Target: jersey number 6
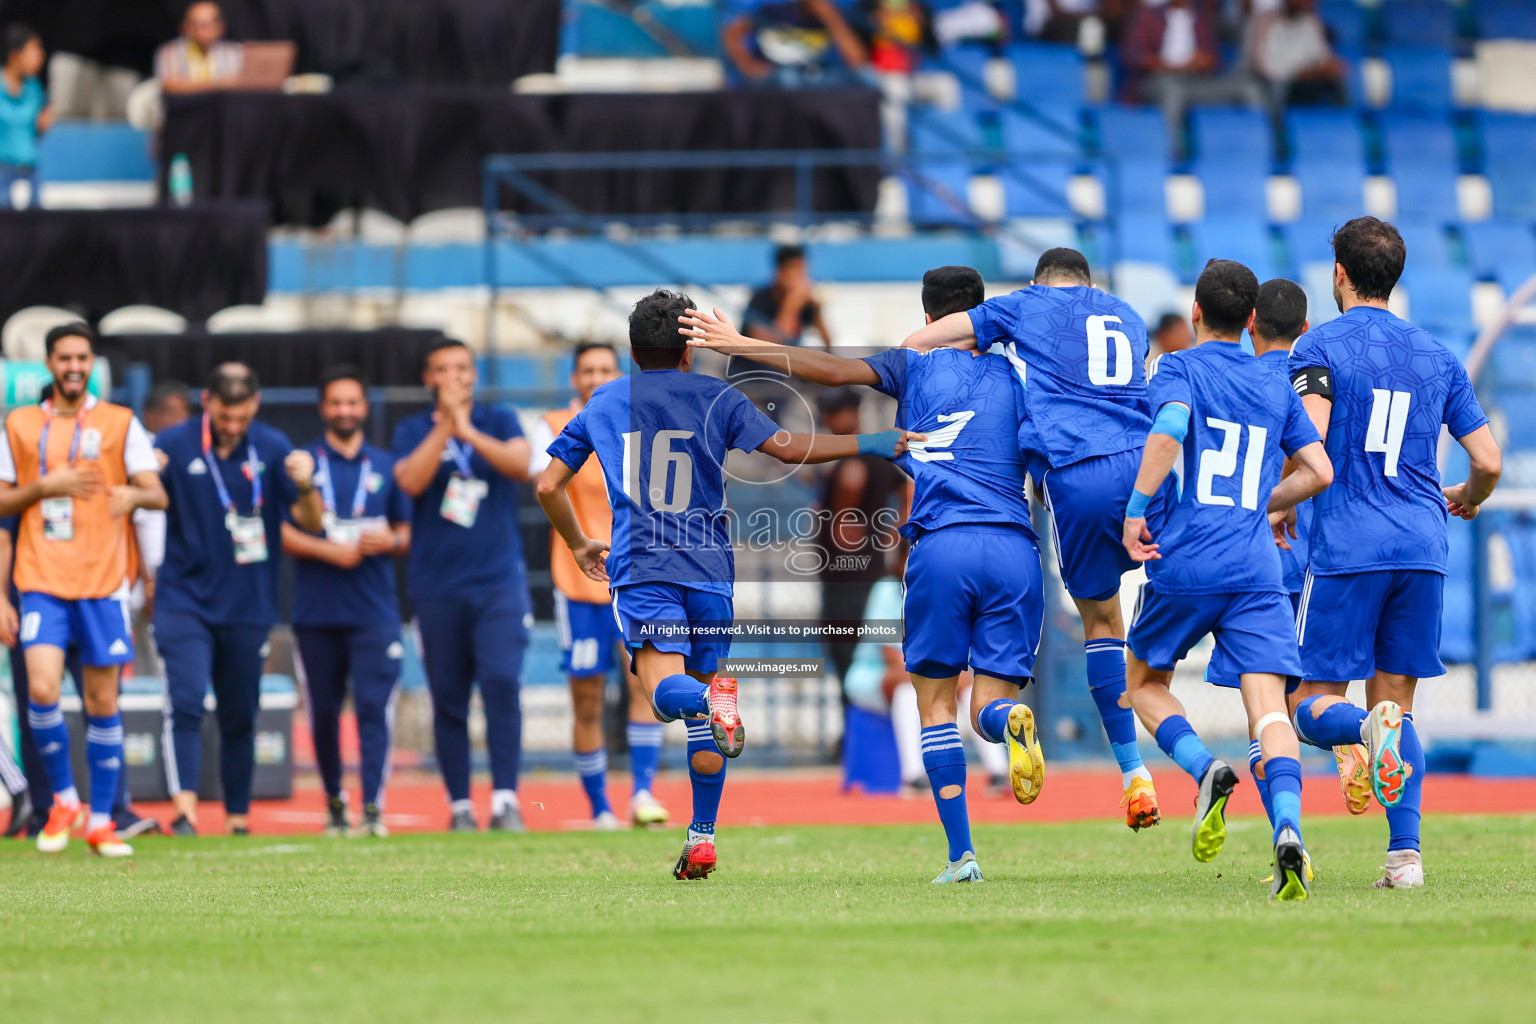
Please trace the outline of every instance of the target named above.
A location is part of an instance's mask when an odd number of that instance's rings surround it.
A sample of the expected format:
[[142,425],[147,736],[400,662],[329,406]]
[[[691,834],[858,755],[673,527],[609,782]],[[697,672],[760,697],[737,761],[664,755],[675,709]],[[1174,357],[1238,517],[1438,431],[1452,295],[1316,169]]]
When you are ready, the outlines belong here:
[[[694,431],[660,430],[653,437],[650,455],[650,478],[646,490],[652,511],[671,513],[686,512],[691,502],[693,463],[688,453],[672,451],[673,440],[687,440],[694,436]],[[625,494],[636,505],[643,508],[645,504],[641,499],[639,450],[642,442],[642,431],[633,431],[622,434]]]
[[[1087,337],[1088,373],[1090,383],[1103,386],[1124,385],[1129,383],[1133,376],[1132,353],[1130,340],[1125,334],[1109,325],[1123,323],[1119,317],[1108,315],[1094,315],[1087,318],[1085,328]],[[1114,345],[1114,368],[1112,374],[1109,367],[1109,350],[1111,340]]]

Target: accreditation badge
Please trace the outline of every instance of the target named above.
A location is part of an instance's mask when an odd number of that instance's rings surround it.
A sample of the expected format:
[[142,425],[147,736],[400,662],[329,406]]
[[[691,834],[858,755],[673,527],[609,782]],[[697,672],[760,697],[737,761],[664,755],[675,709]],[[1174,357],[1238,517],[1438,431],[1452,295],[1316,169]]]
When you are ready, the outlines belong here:
[[264,520],[261,516],[241,516],[232,511],[226,517],[226,525],[232,538],[236,563],[242,565],[265,563],[268,559],[267,537]]
[[73,523],[73,498],[67,497],[44,498],[39,504],[44,526],[44,539],[50,541],[70,541],[74,538]]
[[488,483],[477,478],[468,478],[455,474],[449,481],[440,508],[442,517],[462,527],[472,528],[476,521],[480,504],[488,492]]

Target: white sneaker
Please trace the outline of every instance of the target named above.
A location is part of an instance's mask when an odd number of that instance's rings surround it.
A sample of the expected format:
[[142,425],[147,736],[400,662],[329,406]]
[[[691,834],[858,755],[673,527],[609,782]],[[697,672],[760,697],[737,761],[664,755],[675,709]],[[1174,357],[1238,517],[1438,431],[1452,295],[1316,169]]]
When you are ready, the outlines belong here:
[[1421,852],[1417,851],[1389,851],[1384,871],[1384,876],[1373,884],[1375,888],[1408,888],[1423,887],[1425,883]]
[[669,812],[654,796],[649,790],[642,790],[634,794],[629,807],[630,820],[634,827],[658,826],[666,823],[669,818]]
[[614,831],[619,830],[623,827],[621,823],[611,810],[605,810],[593,819],[592,828],[597,831]]

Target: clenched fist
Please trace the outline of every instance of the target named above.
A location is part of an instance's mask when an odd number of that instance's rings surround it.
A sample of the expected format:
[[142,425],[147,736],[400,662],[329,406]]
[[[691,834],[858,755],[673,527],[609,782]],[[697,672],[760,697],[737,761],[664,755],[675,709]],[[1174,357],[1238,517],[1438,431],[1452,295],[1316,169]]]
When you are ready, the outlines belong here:
[[313,456],[308,450],[296,449],[288,454],[284,461],[285,470],[290,478],[299,489],[307,490],[312,486],[315,463]]

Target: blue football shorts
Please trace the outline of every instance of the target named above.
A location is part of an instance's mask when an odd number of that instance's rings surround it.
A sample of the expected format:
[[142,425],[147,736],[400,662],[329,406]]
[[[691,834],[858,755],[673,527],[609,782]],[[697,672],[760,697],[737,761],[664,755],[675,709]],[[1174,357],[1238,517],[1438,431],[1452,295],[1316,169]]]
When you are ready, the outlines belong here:
[[1043,613],[1042,580],[1038,545],[1028,533],[1002,524],[953,525],[922,534],[912,545],[905,576],[903,653],[909,673],[939,679],[957,675],[969,666],[973,671],[1024,685],[1033,674],[1033,663],[1040,642]]
[[[1214,651],[1206,670],[1205,681],[1215,685],[1232,688],[1240,688],[1240,672],[1234,668],[1226,651],[1219,649]],[[1289,595],[1294,615],[1288,627],[1290,633],[1295,634],[1297,626],[1294,613],[1299,612],[1301,592]],[[1289,676],[1287,682],[1287,692],[1295,691],[1299,682],[1299,676]]]
[[633,653],[648,643],[660,651],[683,654],[688,672],[715,673],[720,659],[728,656],[731,644],[730,628],[734,620],[732,598],[673,583],[648,582],[625,585],[612,589],[612,616],[626,645]]
[[[1124,549],[1122,539],[1125,511],[1140,465],[1140,449],[1087,459],[1045,472],[1039,484],[1051,514],[1053,540],[1062,579],[1073,598],[1085,600],[1106,600],[1119,594],[1122,575],[1140,567]],[[1148,515],[1154,516],[1161,502],[1155,497]]]
[[561,670],[569,676],[578,677],[607,675],[615,665],[614,650],[622,638],[610,603],[596,603],[570,600],[557,589],[554,593],[555,617],[562,655]]
[[82,664],[97,667],[127,664],[135,659],[128,595],[125,587],[121,595],[90,599],[67,600],[39,592],[21,593],[20,598],[20,621],[19,640],[23,650],[38,645],[52,646],[67,651],[72,644],[80,649]]
[[1440,676],[1446,669],[1439,656],[1445,576],[1431,570],[1394,570],[1319,576],[1308,574],[1304,583],[1297,629],[1305,681],[1344,682],[1371,678],[1378,671],[1422,678]]
[[1214,636],[1216,654],[1227,671],[1238,673],[1271,673],[1287,676],[1300,675],[1301,667],[1293,624],[1294,614],[1288,595],[1280,593],[1162,594],[1143,584],[1128,639],[1130,651],[1156,671],[1171,671],[1192,646],[1208,633]]

